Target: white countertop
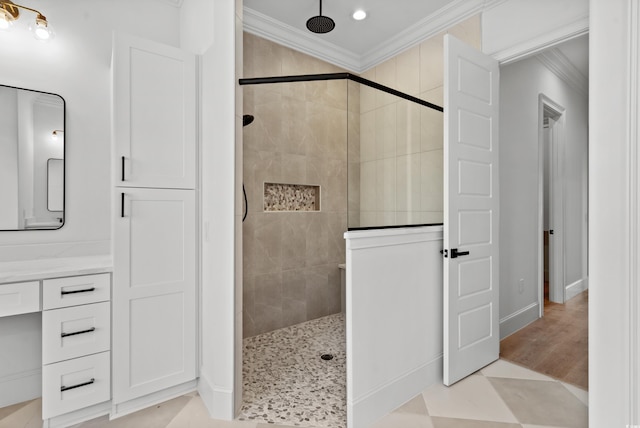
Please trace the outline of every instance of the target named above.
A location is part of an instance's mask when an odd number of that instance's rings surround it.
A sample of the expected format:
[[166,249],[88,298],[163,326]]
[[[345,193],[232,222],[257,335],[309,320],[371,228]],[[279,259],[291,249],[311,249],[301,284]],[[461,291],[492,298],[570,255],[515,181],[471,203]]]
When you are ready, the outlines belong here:
[[111,256],[107,255],[101,256],[92,256],[59,258],[31,260],[10,262],[0,262],[0,283],[31,281],[52,278],[89,274],[109,272],[113,271],[113,261]]

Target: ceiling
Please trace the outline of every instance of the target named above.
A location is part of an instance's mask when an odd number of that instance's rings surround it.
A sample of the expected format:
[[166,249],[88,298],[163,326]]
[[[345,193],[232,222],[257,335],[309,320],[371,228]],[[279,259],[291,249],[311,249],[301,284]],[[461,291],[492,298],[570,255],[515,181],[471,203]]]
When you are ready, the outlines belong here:
[[[315,35],[319,39],[329,42],[360,56],[374,50],[384,41],[394,36],[445,6],[450,5],[454,0],[323,0],[323,15],[332,18],[337,25],[331,33]],[[301,31],[308,31],[305,26],[307,19],[319,14],[319,0],[244,0],[245,7],[268,16],[278,21]],[[352,18],[352,13],[358,9],[364,9],[367,13],[367,19],[358,22]]]
[[588,64],[589,58],[589,42],[588,35],[581,36],[555,46],[567,59],[584,77],[588,78],[589,76]]
[[[246,31],[325,60],[352,71],[361,72],[379,63],[461,21],[506,0],[323,0],[323,15],[332,18],[336,24],[335,30],[326,34],[316,34],[306,30],[306,20],[319,14],[319,0],[244,0],[244,27]],[[369,14],[364,21],[357,21],[352,18],[353,11],[360,8]]]
[[[332,18],[336,24],[335,29],[327,34],[315,34],[306,29],[306,20],[319,14],[319,0],[244,0],[244,29],[249,32],[332,63],[351,71],[360,73],[386,60],[432,36],[474,15],[503,3],[508,0],[322,0],[322,15]],[[570,80],[581,81],[580,85],[585,88],[588,77],[588,36],[584,35],[557,45],[544,51],[540,55],[546,64]],[[367,11],[367,18],[362,21],[353,20],[352,15],[357,8]]]

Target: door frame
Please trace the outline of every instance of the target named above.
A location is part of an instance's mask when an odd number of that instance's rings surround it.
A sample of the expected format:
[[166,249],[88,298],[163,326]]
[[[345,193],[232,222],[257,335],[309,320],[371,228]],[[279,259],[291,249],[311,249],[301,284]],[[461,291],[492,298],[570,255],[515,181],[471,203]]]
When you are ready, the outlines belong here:
[[[544,244],[543,240],[544,228],[544,124],[545,117],[551,117],[556,123],[551,134],[551,173],[552,177],[549,190],[552,209],[549,214],[554,230],[554,260],[549,259],[549,263],[554,265],[549,271],[550,277],[550,300],[561,303],[565,302],[565,290],[564,215],[565,211],[564,190],[565,185],[563,171],[564,163],[565,113],[566,109],[541,92],[539,96],[538,109],[538,233],[537,237],[538,247],[537,251],[538,257],[538,291],[539,317],[544,316]],[[548,246],[552,246],[550,237]],[[554,202],[560,200],[560,205]]]

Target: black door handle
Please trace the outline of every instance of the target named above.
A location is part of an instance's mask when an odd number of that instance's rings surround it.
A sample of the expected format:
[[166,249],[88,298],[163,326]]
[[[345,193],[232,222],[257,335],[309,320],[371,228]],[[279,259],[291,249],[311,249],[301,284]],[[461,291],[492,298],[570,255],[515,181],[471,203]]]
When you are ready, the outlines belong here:
[[452,249],[451,250],[451,257],[452,259],[461,256],[469,255],[471,253],[468,251],[458,251],[458,249],[454,248]]

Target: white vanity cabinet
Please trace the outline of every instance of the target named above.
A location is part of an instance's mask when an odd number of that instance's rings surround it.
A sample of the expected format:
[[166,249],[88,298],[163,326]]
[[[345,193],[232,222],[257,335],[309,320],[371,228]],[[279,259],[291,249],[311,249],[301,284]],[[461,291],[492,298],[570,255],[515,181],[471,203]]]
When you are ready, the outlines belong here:
[[196,193],[196,56],[174,47],[116,33],[113,40],[112,70],[113,86],[113,247],[114,255],[113,300],[113,404],[112,415],[116,417],[194,389],[196,377],[197,290]]
[[110,350],[111,346],[110,273],[96,274],[43,280],[42,349],[43,372],[42,385],[42,415],[45,420],[110,400],[111,396]]
[[38,281],[28,281],[30,282],[0,284],[0,317],[36,312],[40,311],[40,285]]
[[118,404],[193,380],[196,376],[196,256],[195,192],[191,190],[117,188],[117,193],[124,202],[124,211],[119,211],[114,225],[114,294],[113,298],[114,358],[114,404]]
[[42,396],[42,409],[43,427],[51,428],[71,426],[109,413],[111,409],[111,296],[113,260],[109,255],[0,262],[0,408]]
[[195,55],[177,48],[126,35],[116,34],[113,41],[112,70],[113,75],[114,167],[115,186],[194,189],[196,181],[196,62]]

